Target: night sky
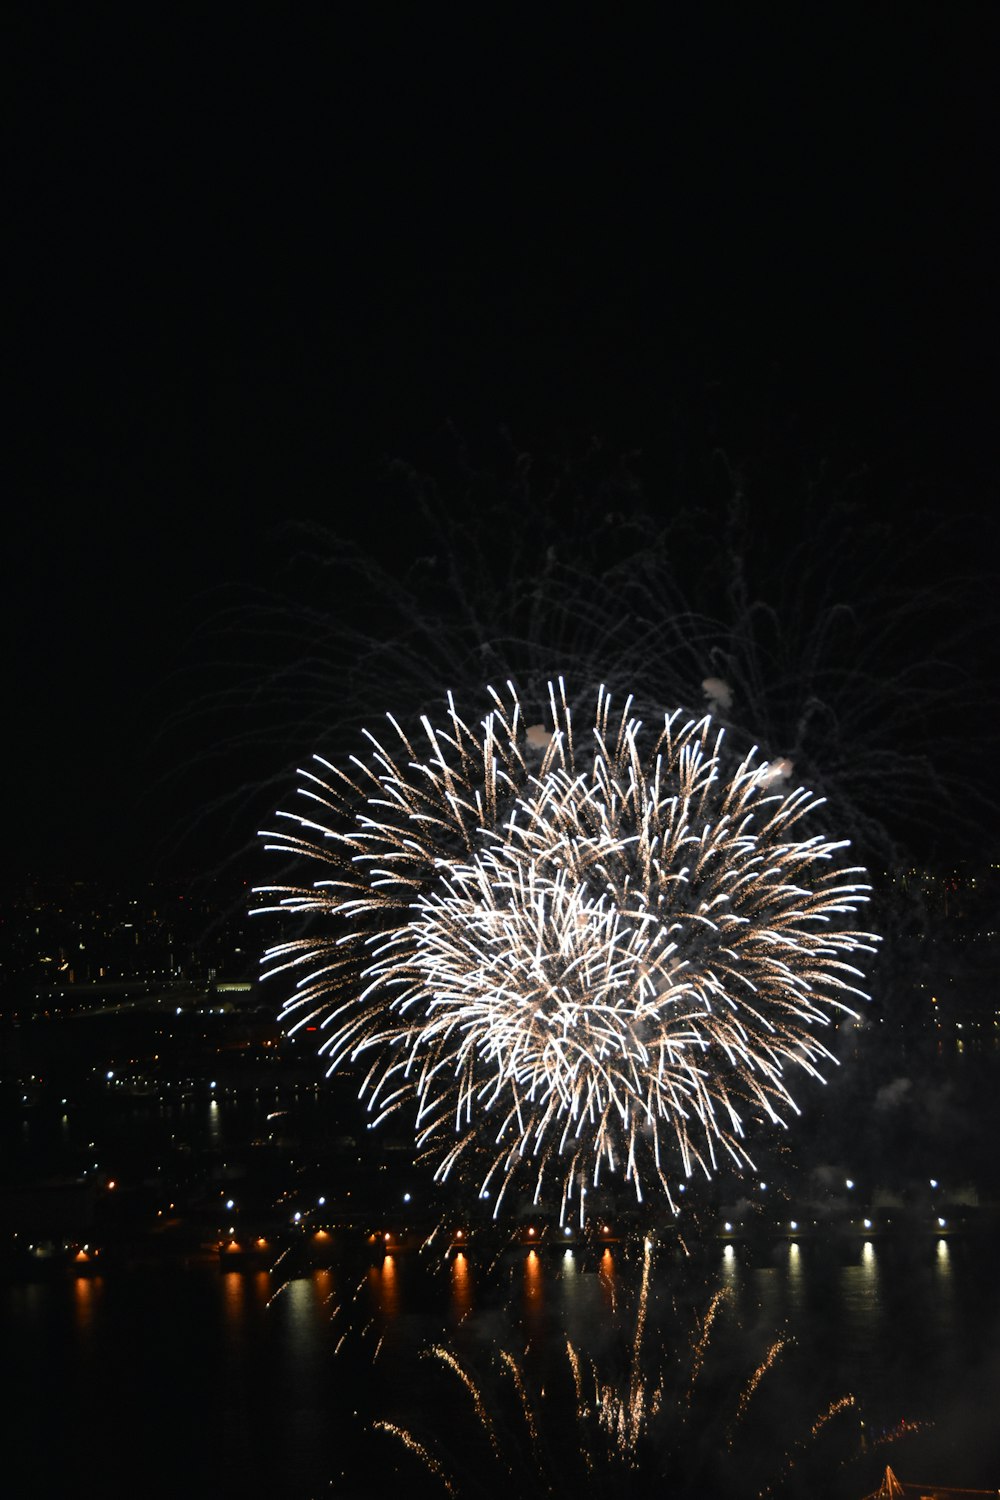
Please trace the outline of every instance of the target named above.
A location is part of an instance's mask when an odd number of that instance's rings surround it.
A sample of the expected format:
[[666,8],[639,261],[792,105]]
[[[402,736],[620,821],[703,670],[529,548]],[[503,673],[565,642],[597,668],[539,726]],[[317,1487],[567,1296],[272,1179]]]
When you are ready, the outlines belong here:
[[[638,453],[662,505],[684,503],[677,451],[717,446],[759,475],[758,515],[780,553],[783,498],[768,504],[766,475],[868,466],[873,506],[904,535],[920,510],[948,523],[942,567],[994,567],[998,334],[995,215],[997,8],[989,5],[680,10],[658,28],[637,12],[595,18],[402,7],[211,8],[211,16],[173,7],[23,14],[8,25],[7,335],[10,433],[6,493],[8,644],[7,876],[161,870],[173,827],[198,803],[198,780],[158,785],[177,742],[162,739],[164,719],[182,707],[193,636],[229,588],[268,583],[289,519],[319,520],[377,554],[420,545],[380,476],[386,459],[433,465],[446,429],[486,455],[501,428],[527,451],[569,450],[598,438],[607,450]],[[995,732],[985,679],[979,741]],[[989,650],[970,665],[991,674]]]

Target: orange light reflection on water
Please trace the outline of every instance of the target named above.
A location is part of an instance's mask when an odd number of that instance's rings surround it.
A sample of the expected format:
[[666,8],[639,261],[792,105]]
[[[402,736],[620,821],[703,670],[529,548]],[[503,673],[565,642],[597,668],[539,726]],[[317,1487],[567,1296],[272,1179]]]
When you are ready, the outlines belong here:
[[452,1308],[456,1316],[461,1320],[471,1311],[472,1299],[472,1281],[469,1263],[465,1254],[460,1251],[453,1258],[451,1268],[451,1292]]
[[102,1288],[101,1277],[77,1276],[73,1282],[73,1317],[75,1328],[78,1334],[89,1334],[92,1328],[95,1315],[99,1305]]
[[614,1258],[609,1247],[605,1247],[599,1263],[599,1281],[604,1299],[610,1310],[614,1311],[616,1305],[617,1287]]
[[245,1297],[244,1278],[239,1270],[234,1269],[222,1272],[224,1310],[227,1323],[234,1325],[242,1322],[244,1314],[244,1303]]
[[398,1270],[395,1258],[390,1254],[386,1254],[380,1267],[372,1267],[368,1275],[368,1281],[375,1305],[383,1320],[395,1319],[398,1314],[400,1293]]
[[541,1258],[536,1250],[530,1249],[524,1262],[523,1284],[526,1314],[533,1318],[542,1313],[544,1305],[543,1296],[543,1271]]

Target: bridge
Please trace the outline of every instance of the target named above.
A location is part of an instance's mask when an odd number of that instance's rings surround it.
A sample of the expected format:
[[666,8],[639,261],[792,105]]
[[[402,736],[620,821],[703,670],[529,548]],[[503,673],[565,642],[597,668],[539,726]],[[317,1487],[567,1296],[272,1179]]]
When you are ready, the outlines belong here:
[[909,1496],[915,1496],[922,1500],[952,1500],[952,1497],[973,1496],[1000,1496],[1000,1488],[992,1489],[972,1489],[943,1485],[930,1485],[907,1482],[901,1482],[894,1473],[891,1467],[887,1466],[880,1487],[863,1500],[905,1500]]

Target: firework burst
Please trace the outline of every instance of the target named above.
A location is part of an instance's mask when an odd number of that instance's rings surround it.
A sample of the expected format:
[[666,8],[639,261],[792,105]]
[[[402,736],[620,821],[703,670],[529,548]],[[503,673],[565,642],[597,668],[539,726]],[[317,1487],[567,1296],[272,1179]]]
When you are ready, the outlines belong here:
[[727,767],[723,733],[711,721],[667,714],[652,733],[633,715],[631,698],[617,714],[602,687],[587,735],[578,736],[562,681],[550,691],[551,728],[528,723],[513,687],[508,702],[492,691],[492,710],[474,733],[451,702],[443,726],[423,719],[423,754],[393,718],[391,748],[369,735],[369,759],[354,758],[350,774],[318,759],[299,787],[309,810],[284,815],[290,832],[264,835],[268,847],[305,858],[322,871],[310,886],[265,886],[263,910],[312,918],[310,930],[267,951],[266,972],[298,978],[283,1014],[292,1028],[316,1024],[329,1071],[352,1064],[364,1073],[360,1091],[377,1123],[404,1106],[413,1110],[417,1139],[443,1180],[457,1170],[500,1206],[513,1188],[582,1216],[587,1189],[620,1173],[641,1200],[646,1183],[659,1183],[669,1199],[679,1176],[713,1172],[722,1159],[748,1165],[747,1126],[795,1109],[787,1076],[800,1070],[817,1077],[833,1054],[821,1038],[862,994],[857,960],[876,940],[851,924],[868,891],[863,871],[838,863],[843,844],[805,829],[819,802],[804,789],[778,790],[772,768],[752,754]]
[[[619,694],[639,685],[651,703],[714,715],[726,728],[731,752],[762,746],[772,763],[828,801],[833,823],[869,868],[893,874],[971,836],[978,851],[983,813],[996,811],[987,739],[970,731],[992,704],[991,678],[973,670],[983,655],[981,581],[948,575],[932,516],[915,516],[905,541],[878,528],[860,479],[805,496],[786,494],[772,514],[766,477],[735,474],[713,458],[710,493],[684,485],[646,493],[639,473],[598,453],[557,462],[504,449],[487,471],[452,452],[436,482],[393,466],[392,515],[409,517],[401,535],[387,524],[374,551],[310,524],[288,530],[261,592],[220,595],[195,644],[169,756],[170,776],[199,771],[197,830],[227,808],[240,834],[269,816],[305,744],[344,765],[358,733],[388,706],[407,725],[452,690],[467,704],[486,682],[515,680],[526,700],[544,702],[545,684],[561,673],[588,692],[609,681]],[[879,929],[889,934],[912,914],[913,891],[879,882]],[[219,799],[206,795],[205,764],[220,759]],[[220,825],[213,844],[230,847],[234,829]]]

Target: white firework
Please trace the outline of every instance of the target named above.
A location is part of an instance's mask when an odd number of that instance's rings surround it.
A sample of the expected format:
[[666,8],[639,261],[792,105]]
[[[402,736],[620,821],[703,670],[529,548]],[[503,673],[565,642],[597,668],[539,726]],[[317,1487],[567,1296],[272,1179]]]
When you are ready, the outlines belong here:
[[263,835],[269,846],[327,867],[310,886],[265,886],[262,910],[315,915],[318,927],[267,951],[267,973],[299,972],[284,1012],[293,1029],[316,1023],[329,1069],[363,1064],[362,1095],[377,1121],[409,1105],[419,1146],[432,1154],[439,1178],[466,1171],[499,1210],[511,1190],[529,1189],[535,1202],[558,1198],[560,1219],[607,1175],[622,1174],[641,1199],[645,1182],[659,1182],[672,1205],[672,1186],[698,1169],[710,1175],[722,1159],[752,1166],[745,1142],[748,1125],[795,1108],[786,1075],[800,1069],[816,1077],[834,1055],[821,1038],[865,996],[857,961],[878,939],[852,926],[869,890],[863,869],[838,862],[845,844],[802,829],[821,802],[805,789],[775,790],[783,778],[753,751],[727,770],[721,729],[708,716],[692,721],[677,710],[650,734],[632,714],[632,698],[613,716],[610,693],[599,689],[594,723],[580,744],[562,680],[549,690],[552,730],[528,725],[512,685],[509,704],[491,689],[493,707],[476,733],[459,717],[452,699],[444,726],[423,719],[424,755],[390,715],[396,745],[390,749],[368,734],[372,754],[347,773],[318,758],[299,789],[311,812],[283,814],[295,832]]

